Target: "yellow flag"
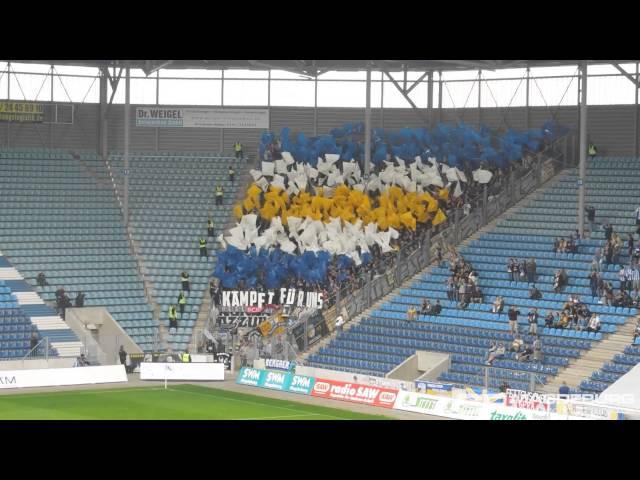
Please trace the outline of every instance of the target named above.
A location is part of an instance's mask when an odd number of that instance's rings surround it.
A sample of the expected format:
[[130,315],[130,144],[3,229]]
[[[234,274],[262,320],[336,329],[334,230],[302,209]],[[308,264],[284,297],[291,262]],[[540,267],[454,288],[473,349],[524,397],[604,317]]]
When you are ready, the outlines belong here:
[[432,222],[433,225],[436,226],[445,221],[446,220],[446,216],[442,210],[440,209],[438,209],[438,211],[435,217]]

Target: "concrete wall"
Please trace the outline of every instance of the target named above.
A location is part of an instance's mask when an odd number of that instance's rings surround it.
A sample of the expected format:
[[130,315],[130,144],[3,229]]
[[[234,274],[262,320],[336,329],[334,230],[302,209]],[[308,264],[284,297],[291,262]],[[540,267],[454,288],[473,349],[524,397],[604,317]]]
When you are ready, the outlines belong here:
[[[96,360],[103,365],[116,365],[120,363],[118,355],[120,345],[124,346],[126,353],[144,353],[114,319],[104,307],[83,307],[81,308],[67,308],[65,322],[75,333],[86,348],[88,361]],[[97,329],[89,329],[86,325],[94,325]]]
[[424,380],[435,381],[441,373],[447,370],[450,366],[450,355],[436,352],[422,351],[416,351],[416,353],[407,359],[386,375],[387,378],[407,381]]
[[67,368],[72,367],[75,362],[76,358],[51,358],[47,360],[43,359],[20,360],[4,361],[0,362],[0,371],[35,369],[60,368]]
[[[239,139],[245,144],[245,152],[256,154],[261,130],[238,129],[156,128],[135,127],[135,107],[140,105],[131,105],[131,150],[158,151],[219,151],[232,152],[233,142]],[[0,124],[0,146],[84,149],[98,149],[98,104],[75,104],[74,125],[22,124]],[[598,145],[600,154],[614,156],[634,156],[638,134],[638,109],[633,105],[609,105],[588,107],[588,132],[590,139]],[[463,122],[477,127],[480,123],[496,129],[525,129],[527,122],[527,109],[523,107],[507,108],[475,108],[434,110],[434,122],[440,117],[443,122],[450,123]],[[278,132],[285,126],[310,136],[314,134],[314,109],[310,107],[271,107],[270,112],[271,131]],[[372,109],[372,123],[374,128],[380,127],[392,129],[424,126],[414,110],[409,109]],[[364,108],[317,108],[317,134],[324,134],[346,122],[364,121]],[[529,127],[538,127],[551,118],[577,131],[578,119],[578,107],[529,107]],[[111,105],[108,115],[109,135],[109,149],[116,151],[123,151],[124,105]],[[426,116],[427,109],[421,109]]]

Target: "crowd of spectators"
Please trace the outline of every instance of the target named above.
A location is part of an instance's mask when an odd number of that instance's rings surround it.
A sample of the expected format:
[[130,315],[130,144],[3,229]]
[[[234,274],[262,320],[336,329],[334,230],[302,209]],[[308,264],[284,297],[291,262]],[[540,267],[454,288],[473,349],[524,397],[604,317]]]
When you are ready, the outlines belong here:
[[450,275],[445,281],[447,288],[447,296],[449,300],[458,302],[458,308],[466,308],[471,302],[478,303],[482,303],[484,297],[478,283],[478,275],[470,263],[463,258],[454,248],[451,248],[449,264]]

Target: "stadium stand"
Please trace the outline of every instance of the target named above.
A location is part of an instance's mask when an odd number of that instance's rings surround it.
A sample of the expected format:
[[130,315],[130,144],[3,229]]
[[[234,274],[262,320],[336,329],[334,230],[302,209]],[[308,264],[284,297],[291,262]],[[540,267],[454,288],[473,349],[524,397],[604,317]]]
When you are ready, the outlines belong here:
[[[456,308],[455,302],[447,300],[445,281],[451,272],[437,265],[406,289],[402,289],[390,300],[371,312],[361,322],[345,332],[308,359],[310,364],[342,370],[384,375],[418,349],[433,350],[452,353],[452,367],[439,378],[444,381],[480,386],[484,386],[484,364],[491,341],[509,343],[513,338],[509,331],[506,314],[491,313],[491,305],[498,295],[504,295],[507,307],[515,304],[522,313],[519,317],[520,331],[526,331],[526,313],[530,307],[537,307],[540,313],[539,328],[543,346],[544,360],[541,364],[516,362],[509,352],[491,366],[489,387],[498,387],[506,380],[511,387],[527,389],[531,372],[535,372],[539,383],[545,384],[573,359],[583,356],[607,334],[615,332],[632,315],[636,315],[636,309],[603,305],[598,298],[592,298],[588,280],[593,254],[604,244],[604,232],[598,230],[587,239],[580,240],[578,253],[553,253],[554,237],[567,237],[575,231],[576,205],[575,191],[576,171],[572,168],[509,211],[493,226],[459,249],[465,260],[471,263],[479,275],[479,284],[484,294],[484,303],[472,304],[465,310]],[[637,190],[639,176],[632,166],[635,159],[617,159],[599,158],[591,161],[588,171],[588,190],[587,203],[596,207],[596,221],[609,220],[620,235],[628,233],[633,225],[633,205],[638,201]],[[602,327],[598,333],[565,329],[542,328],[542,320],[548,311],[560,311],[569,294],[577,294],[590,310],[600,316]],[[525,281],[513,282],[508,279],[506,265],[510,257],[537,259],[537,284],[542,293],[542,300],[528,300],[529,284]],[[421,317],[417,322],[406,324],[406,311],[410,304],[419,309],[422,298],[439,299],[443,307],[441,315]],[[552,285],[554,272],[564,267],[569,273],[569,285],[560,293],[554,293]],[[603,279],[617,285],[618,265],[603,265]],[[628,264],[628,257],[623,251],[619,262]],[[526,343],[532,343],[531,335],[522,335]]]
[[[82,344],[76,336],[53,310],[46,305],[0,251],[0,359],[22,359],[31,352],[32,348],[30,342],[33,332],[37,333],[38,341],[48,337],[49,357],[78,357]],[[33,357],[40,356],[45,356],[45,344],[33,353]]]
[[[99,169],[100,161],[95,154],[83,153],[81,158],[76,158],[65,150],[33,149],[0,150],[0,199],[3,207],[0,213],[0,245],[12,264],[24,275],[26,282],[37,290],[45,302],[53,302],[57,288],[64,287],[72,299],[79,290],[86,294],[85,306],[104,306],[141,348],[151,351],[156,337],[157,325],[154,321],[127,240],[118,207],[108,175]],[[36,287],[36,278],[39,272],[45,273],[49,286]]]
[[[190,276],[191,290],[187,297],[184,317],[178,316],[178,328],[175,334],[168,333],[168,346],[175,350],[184,350],[189,345],[200,307],[208,288],[208,280],[215,265],[217,241],[207,236],[207,221],[210,216],[214,223],[215,237],[221,234],[227,223],[240,181],[238,174],[233,183],[229,180],[228,169],[231,164],[238,172],[247,161],[203,152],[175,153],[164,153],[160,154],[137,152],[130,158],[130,229],[133,241],[137,242],[144,270],[152,286],[152,296],[159,305],[161,321],[169,328],[168,309],[171,304],[177,304],[178,295],[181,290],[180,275],[185,270]],[[110,158],[119,191],[122,191],[123,160],[121,154],[112,154]],[[198,241],[201,237],[207,240],[209,260],[205,261],[199,254]],[[215,189],[218,185],[224,188],[223,204],[215,205]]]

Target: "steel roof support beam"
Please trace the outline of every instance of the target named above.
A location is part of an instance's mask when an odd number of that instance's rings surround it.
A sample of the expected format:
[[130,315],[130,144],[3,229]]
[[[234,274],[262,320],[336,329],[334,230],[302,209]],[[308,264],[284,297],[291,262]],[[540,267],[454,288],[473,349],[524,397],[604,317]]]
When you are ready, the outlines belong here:
[[620,65],[616,63],[612,63],[613,66],[617,69],[626,77],[637,87],[635,88],[640,88],[640,83],[630,74],[623,69]]
[[390,75],[388,71],[384,69],[382,69],[383,72],[396,88],[403,96],[407,102],[411,105],[413,109],[420,119],[426,124],[429,124],[428,119],[405,92],[394,78]]

